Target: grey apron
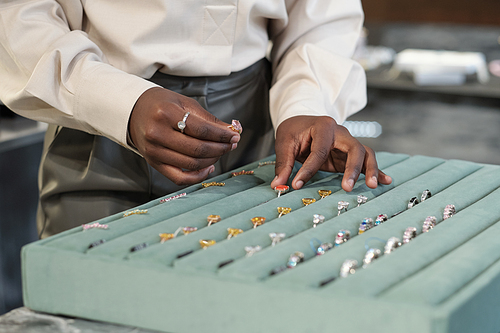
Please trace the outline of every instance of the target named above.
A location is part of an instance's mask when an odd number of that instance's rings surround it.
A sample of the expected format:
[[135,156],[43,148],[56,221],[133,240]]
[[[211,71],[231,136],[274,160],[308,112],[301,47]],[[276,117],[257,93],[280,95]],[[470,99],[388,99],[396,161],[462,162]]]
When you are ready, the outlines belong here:
[[[40,200],[38,209],[37,224],[41,238],[126,210],[183,188],[176,185],[147,164],[145,160],[133,152],[104,137],[92,135],[84,132],[50,124],[46,134],[39,175]],[[269,103],[268,98],[271,79],[270,63],[264,59],[247,68],[224,77],[181,77],[168,75],[157,72],[150,80],[168,89],[195,99],[208,111],[226,123],[231,123],[231,119],[238,119],[242,124],[244,130],[237,149],[223,156],[215,165],[215,171],[211,177],[272,154],[274,150],[274,138],[272,125],[269,113]]]

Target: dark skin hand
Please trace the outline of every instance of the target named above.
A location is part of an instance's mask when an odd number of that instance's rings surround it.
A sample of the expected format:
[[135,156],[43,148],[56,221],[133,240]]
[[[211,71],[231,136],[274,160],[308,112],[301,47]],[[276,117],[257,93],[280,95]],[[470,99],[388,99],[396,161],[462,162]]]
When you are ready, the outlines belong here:
[[371,188],[376,188],[379,183],[388,185],[392,182],[391,178],[378,169],[375,154],[372,149],[363,145],[351,135],[346,128],[336,123],[334,119],[326,116],[296,116],[283,121],[279,126],[276,133],[276,141],[275,145],[276,155],[275,179],[271,183],[272,188],[286,183],[291,174],[295,160],[303,163],[292,182],[292,187],[299,190],[305,183],[311,179],[318,170],[340,173],[344,173],[341,187],[347,192],[351,191],[360,174],[364,172],[366,185]]
[[[224,123],[202,108],[194,99],[184,96],[163,88],[156,87],[148,90],[141,95],[134,107],[129,120],[129,131],[132,142],[148,163],[166,177],[178,185],[189,185],[203,181],[214,169],[214,163],[224,154],[236,148],[241,136],[229,128],[229,124]],[[182,134],[176,124],[182,120],[187,111],[191,113],[186,120],[186,127]]]

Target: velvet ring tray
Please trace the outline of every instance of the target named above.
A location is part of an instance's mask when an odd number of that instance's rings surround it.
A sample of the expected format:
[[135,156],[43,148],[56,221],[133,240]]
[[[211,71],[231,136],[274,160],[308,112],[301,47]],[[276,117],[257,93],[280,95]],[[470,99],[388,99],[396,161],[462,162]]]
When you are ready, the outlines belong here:
[[[34,310],[171,332],[473,332],[496,332],[500,331],[500,216],[500,166],[421,156],[412,156],[380,152],[376,154],[380,168],[394,179],[392,184],[371,189],[366,186],[362,175],[350,194],[340,189],[342,175],[320,172],[302,189],[278,195],[269,185],[274,176],[274,165],[261,163],[274,160],[274,156],[238,169],[254,172],[231,177],[229,172],[208,181],[223,182],[225,186],[194,185],[164,198],[178,197],[171,200],[156,200],[135,208],[145,214],[118,214],[96,221],[110,227],[84,230],[79,227],[25,246],[22,251],[24,305]],[[415,227],[418,235],[389,254],[383,254],[384,243],[391,237],[402,238],[407,227]],[[319,256],[313,251],[320,242],[333,243],[340,229],[350,230],[351,239]],[[387,214],[389,220],[358,235],[360,222],[367,217],[374,219],[380,214]],[[360,263],[354,274],[344,277],[338,276],[345,259],[352,259]],[[361,264],[368,248],[378,248],[382,255],[364,268]],[[182,227],[196,227],[197,231],[186,234],[179,231],[176,237],[162,243],[159,233],[174,233]],[[294,268],[281,269],[297,250],[305,256]],[[437,224],[430,232],[422,232],[423,221],[429,216],[435,216]],[[419,198],[426,189],[433,195],[408,209],[411,197]],[[452,203],[457,211],[451,218],[443,219],[444,208]],[[285,238],[273,246],[269,233],[285,233]],[[255,217],[266,217],[265,223],[255,228],[250,220]],[[323,214],[325,221],[313,227],[313,214]],[[338,214],[338,201],[347,201],[350,208]],[[220,214],[221,220],[208,226],[207,216]],[[249,256],[245,250],[246,246],[260,246],[261,250]],[[228,239],[228,228],[242,229],[242,233]],[[291,207],[291,212],[278,218],[278,207]],[[201,239],[216,241],[215,245],[202,249]],[[358,195],[366,196],[367,201],[357,206]],[[313,204],[304,205],[302,198],[317,199]],[[332,191],[322,199],[319,190]]]

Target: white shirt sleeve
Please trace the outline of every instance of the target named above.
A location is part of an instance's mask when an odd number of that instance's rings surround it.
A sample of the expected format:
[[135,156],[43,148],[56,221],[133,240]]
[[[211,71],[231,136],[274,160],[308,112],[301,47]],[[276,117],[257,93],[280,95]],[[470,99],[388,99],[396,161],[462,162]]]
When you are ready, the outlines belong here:
[[104,135],[122,145],[127,146],[127,129],[129,116],[136,101],[144,91],[155,85],[148,81],[120,70],[110,65],[101,50],[88,37],[86,33],[80,30],[82,10],[80,1],[72,0],[65,1],[65,11],[57,1],[43,0],[9,2],[0,6],[0,78],[0,97],[3,103],[20,115],[43,122],[52,123],[98,135]]
[[286,119],[298,115],[331,116],[341,125],[347,117],[363,108],[366,104],[366,79],[364,69],[352,58],[362,27],[364,18],[360,1],[356,0],[325,0],[319,1],[298,0],[287,2],[288,19],[271,22],[270,32],[273,45],[271,55],[274,73],[270,97],[271,118],[275,129]]

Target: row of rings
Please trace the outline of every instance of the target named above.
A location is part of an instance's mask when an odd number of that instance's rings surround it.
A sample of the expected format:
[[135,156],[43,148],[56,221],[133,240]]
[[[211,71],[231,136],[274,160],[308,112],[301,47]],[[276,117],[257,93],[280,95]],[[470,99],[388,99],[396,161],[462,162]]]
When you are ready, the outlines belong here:
[[[410,198],[410,199],[407,205],[407,209],[411,209],[412,208],[421,202],[422,202],[431,197],[432,195],[430,191],[430,190],[427,189],[423,191],[420,197],[420,202],[417,196]],[[403,211],[399,211],[390,217],[394,217],[404,212],[406,210],[401,210]]]

